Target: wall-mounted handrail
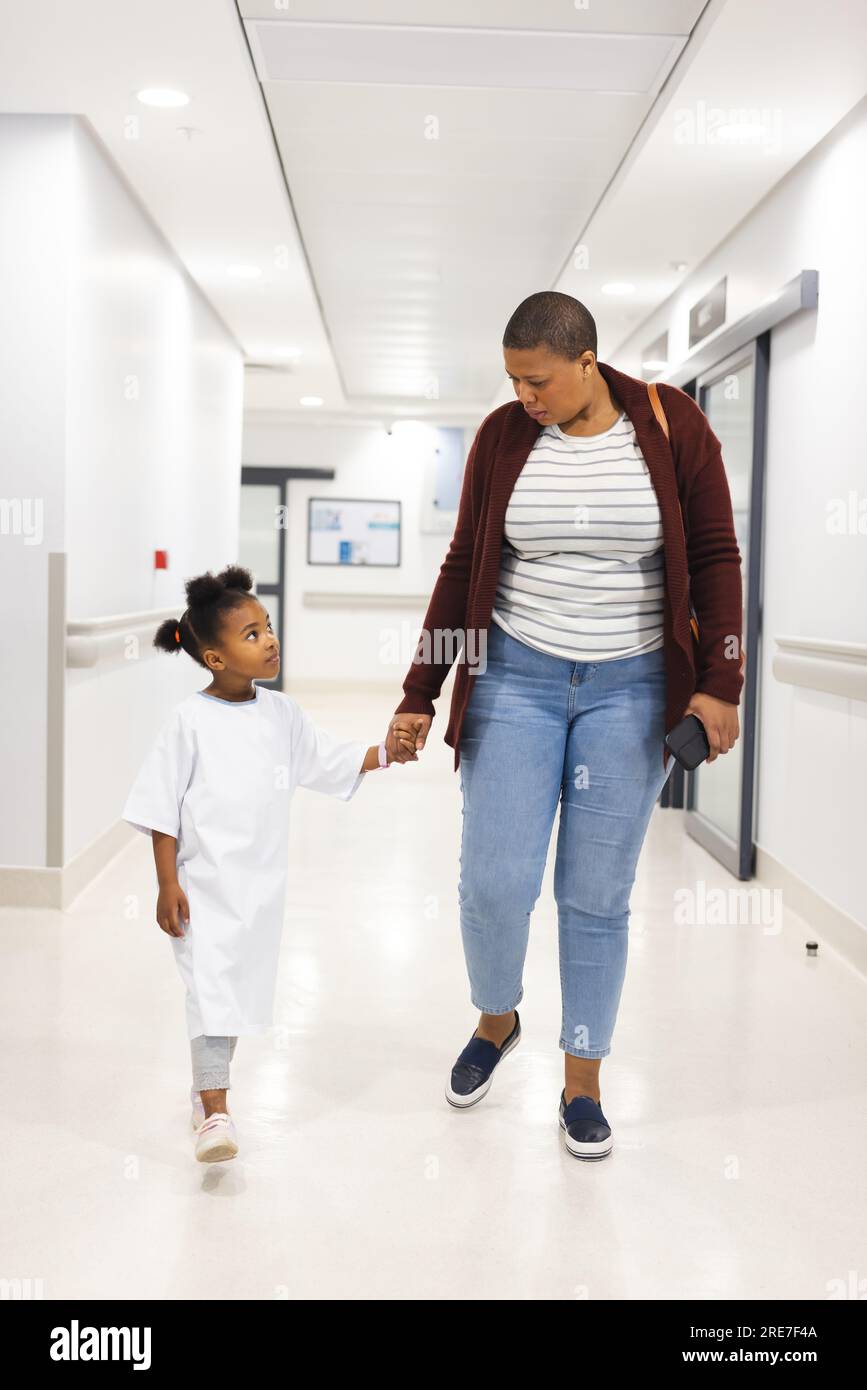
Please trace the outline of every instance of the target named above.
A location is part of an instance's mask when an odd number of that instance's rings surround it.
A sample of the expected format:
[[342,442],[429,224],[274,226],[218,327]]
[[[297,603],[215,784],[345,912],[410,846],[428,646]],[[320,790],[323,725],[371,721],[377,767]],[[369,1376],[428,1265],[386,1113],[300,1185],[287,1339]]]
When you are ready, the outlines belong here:
[[371,592],[304,591],[302,599],[304,607],[329,608],[401,607],[426,610],[430,600],[430,594]]
[[173,607],[85,619],[68,620],[66,626],[66,668],[83,668],[95,666],[102,661],[123,658],[127,655],[127,643],[130,637],[138,638],[141,655],[155,653],[152,643],[153,635],[161,622],[168,618],[177,618],[181,610]]
[[782,682],[808,689],[822,691],[849,699],[867,700],[867,644],[797,636],[777,636],[775,640],[779,649],[773,658],[772,667],[774,677]]

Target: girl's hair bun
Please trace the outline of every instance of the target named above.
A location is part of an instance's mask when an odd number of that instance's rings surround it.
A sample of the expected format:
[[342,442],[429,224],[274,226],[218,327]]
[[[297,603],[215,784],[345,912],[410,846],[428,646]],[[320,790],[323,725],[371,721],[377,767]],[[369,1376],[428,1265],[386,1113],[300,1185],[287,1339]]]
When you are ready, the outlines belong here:
[[253,578],[249,570],[237,565],[227,566],[217,577],[209,571],[188,581],[185,586],[189,608],[203,608],[215,602],[228,590],[250,592],[253,587]]
[[158,628],[153,640],[153,646],[168,652],[176,652],[181,650],[181,644],[178,638],[179,621],[169,617]]
[[204,574],[193,578],[187,581],[185,587],[189,608],[206,606],[216,601],[224,591],[224,584],[209,571]]
[[225,589],[239,590],[243,592],[251,592],[253,587],[253,578],[250,570],[238,565],[229,565],[217,576]]

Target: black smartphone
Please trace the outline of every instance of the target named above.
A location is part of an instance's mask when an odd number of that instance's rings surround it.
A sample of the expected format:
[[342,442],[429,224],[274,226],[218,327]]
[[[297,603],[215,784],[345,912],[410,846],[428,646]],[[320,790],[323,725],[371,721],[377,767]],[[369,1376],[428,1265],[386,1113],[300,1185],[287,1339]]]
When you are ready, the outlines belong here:
[[700,765],[709,755],[710,747],[704,727],[697,715],[690,714],[678,723],[665,737],[664,742],[678,763],[685,769],[691,771]]

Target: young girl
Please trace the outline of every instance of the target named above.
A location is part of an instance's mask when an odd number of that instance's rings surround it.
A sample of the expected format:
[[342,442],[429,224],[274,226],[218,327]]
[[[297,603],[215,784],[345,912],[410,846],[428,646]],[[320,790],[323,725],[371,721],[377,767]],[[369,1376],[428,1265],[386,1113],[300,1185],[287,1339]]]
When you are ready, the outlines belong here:
[[[186,1017],[193,1064],[192,1098],[197,1160],[210,1162],[233,1158],[238,1151],[236,1130],[226,1107],[230,1063],[239,1034],[262,1034],[271,1024],[286,889],[290,798],[298,785],[349,801],[366,773],[391,764],[385,744],[367,747],[359,741],[338,742],[316,727],[290,696],[252,683],[273,678],[279,670],[279,644],[265,609],[252,592],[253,580],[248,570],[232,565],[215,577],[210,572],[186,582],[187,608],[181,619],[162,623],[153,644],[169,652],[185,651],[212,676],[210,685],[180,703],[162,729],[143,764],[124,807],[123,819],[152,838],[159,889],[155,919],[170,936],[186,991]],[[391,726],[408,750],[414,748],[414,737],[396,716]]]

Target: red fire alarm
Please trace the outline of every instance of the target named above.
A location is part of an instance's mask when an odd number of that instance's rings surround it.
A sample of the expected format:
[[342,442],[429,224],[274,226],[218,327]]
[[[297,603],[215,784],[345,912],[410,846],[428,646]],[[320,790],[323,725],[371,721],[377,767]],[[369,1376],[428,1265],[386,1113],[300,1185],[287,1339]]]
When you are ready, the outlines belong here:
[[156,550],[154,553],[154,568],[157,570],[168,570],[168,554],[167,550]]

